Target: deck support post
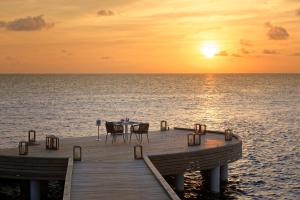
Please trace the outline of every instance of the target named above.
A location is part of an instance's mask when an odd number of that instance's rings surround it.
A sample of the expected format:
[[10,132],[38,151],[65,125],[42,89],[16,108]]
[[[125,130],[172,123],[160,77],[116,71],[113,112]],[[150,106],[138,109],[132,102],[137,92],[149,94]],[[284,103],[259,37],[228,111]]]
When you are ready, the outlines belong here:
[[37,180],[30,180],[30,200],[40,200],[40,182]]
[[21,194],[20,199],[25,200],[30,200],[30,193],[29,195],[30,191],[29,193],[30,189],[30,184],[29,182],[31,181],[27,180],[20,180],[20,186]]
[[216,166],[215,168],[211,169],[210,183],[211,185],[210,187],[212,192],[215,193],[219,193],[220,191],[220,165]]
[[227,182],[228,178],[228,164],[225,164],[221,166],[220,171],[220,175],[221,181],[226,182]]
[[176,174],[175,179],[175,187],[178,192],[183,192],[184,190],[184,173],[178,173],[180,174]]

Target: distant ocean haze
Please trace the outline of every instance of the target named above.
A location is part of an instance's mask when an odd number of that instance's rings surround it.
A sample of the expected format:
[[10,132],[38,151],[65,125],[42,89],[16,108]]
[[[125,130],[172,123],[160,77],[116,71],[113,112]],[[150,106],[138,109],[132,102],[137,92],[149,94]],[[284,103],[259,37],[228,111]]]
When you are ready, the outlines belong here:
[[[248,199],[259,198],[276,199],[280,198],[295,199],[299,198],[300,171],[299,167],[300,160],[300,74],[188,74],[184,75],[160,74],[120,74],[114,75],[104,74],[102,75],[0,75],[0,148],[15,147],[20,140],[27,139],[27,131],[31,129],[37,130],[37,140],[44,140],[45,134],[54,134],[60,137],[97,136],[96,119],[115,121],[127,117],[131,120],[149,122],[151,130],[159,130],[160,120],[167,120],[170,127],[193,127],[194,123],[205,123],[210,130],[223,130],[231,127],[243,140],[243,158],[230,166],[230,190],[226,197]],[[191,183],[199,177],[198,172],[189,172],[187,180]],[[199,191],[191,186],[189,194]],[[102,122],[101,134],[106,134],[105,129]]]

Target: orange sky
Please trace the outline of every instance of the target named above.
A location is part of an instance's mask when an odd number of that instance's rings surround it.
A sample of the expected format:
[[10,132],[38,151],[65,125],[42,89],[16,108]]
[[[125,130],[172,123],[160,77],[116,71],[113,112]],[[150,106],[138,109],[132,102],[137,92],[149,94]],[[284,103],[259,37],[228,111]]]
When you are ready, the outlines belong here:
[[[10,0],[0,2],[0,73],[219,73],[300,72],[300,5],[298,0],[209,0],[205,1],[191,0],[80,0]],[[206,58],[199,50],[201,44],[207,41],[213,41],[219,46],[219,53],[211,58]]]

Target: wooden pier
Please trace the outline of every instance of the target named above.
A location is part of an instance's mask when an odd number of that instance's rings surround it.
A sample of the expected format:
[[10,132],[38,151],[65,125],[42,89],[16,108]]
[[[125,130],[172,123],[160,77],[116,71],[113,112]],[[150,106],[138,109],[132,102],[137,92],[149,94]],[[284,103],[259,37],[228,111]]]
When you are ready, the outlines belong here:
[[[162,177],[162,175],[179,174],[183,174],[186,169],[191,168],[199,170],[206,170],[224,166],[241,158],[242,150],[242,141],[238,136],[234,135],[232,141],[224,141],[224,133],[215,131],[207,131],[206,135],[201,136],[202,142],[200,146],[187,146],[187,134],[193,130],[185,129],[181,130],[159,131],[149,132],[150,144],[145,139],[142,144],[143,145],[144,159],[140,160],[134,160],[133,146],[137,143],[133,135],[131,144],[124,143],[122,137],[118,138],[116,143],[112,144],[111,137],[105,145],[105,136],[101,136],[101,141],[96,141],[96,137],[90,137],[70,138],[60,139],[60,146],[59,150],[45,150],[45,138],[39,138],[39,145],[30,146],[28,155],[19,157],[17,148],[0,150],[0,177],[22,179],[28,179],[31,173],[33,177],[35,172],[42,174],[48,171],[53,171],[50,164],[56,162],[48,162],[48,168],[31,168],[30,173],[27,171],[30,165],[36,166],[36,162],[30,162],[30,159],[46,158],[51,159],[65,159],[66,164],[62,164],[65,168],[65,181],[64,200],[101,199],[180,199]],[[82,146],[82,161],[73,161],[73,146]],[[22,163],[27,163],[27,168],[22,168]],[[19,163],[18,158],[28,160]],[[10,175],[6,175],[9,170]],[[39,179],[38,175],[35,179]]]

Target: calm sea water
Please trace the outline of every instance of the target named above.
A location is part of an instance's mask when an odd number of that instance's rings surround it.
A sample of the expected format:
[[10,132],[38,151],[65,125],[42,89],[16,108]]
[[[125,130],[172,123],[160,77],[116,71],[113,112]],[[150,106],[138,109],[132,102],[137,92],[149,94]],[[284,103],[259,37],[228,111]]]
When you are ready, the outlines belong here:
[[[209,129],[222,130],[229,127],[243,138],[243,158],[235,163],[230,164],[230,170],[229,183],[224,186],[222,198],[235,199],[300,199],[300,74],[289,75],[285,74],[270,75],[242,74],[227,75],[205,74],[203,75],[0,75],[0,148],[15,147],[20,139],[26,139],[28,129],[36,129],[40,138],[46,134],[55,134],[61,137],[70,137],[96,135],[95,120],[99,118],[105,120],[117,120],[124,117],[128,117],[133,120],[150,122],[151,130],[158,130],[160,120],[167,120],[171,126],[191,127],[196,122],[206,123]],[[199,172],[190,171],[185,174],[185,192],[182,198],[191,199],[203,198],[206,194],[201,177]]]

